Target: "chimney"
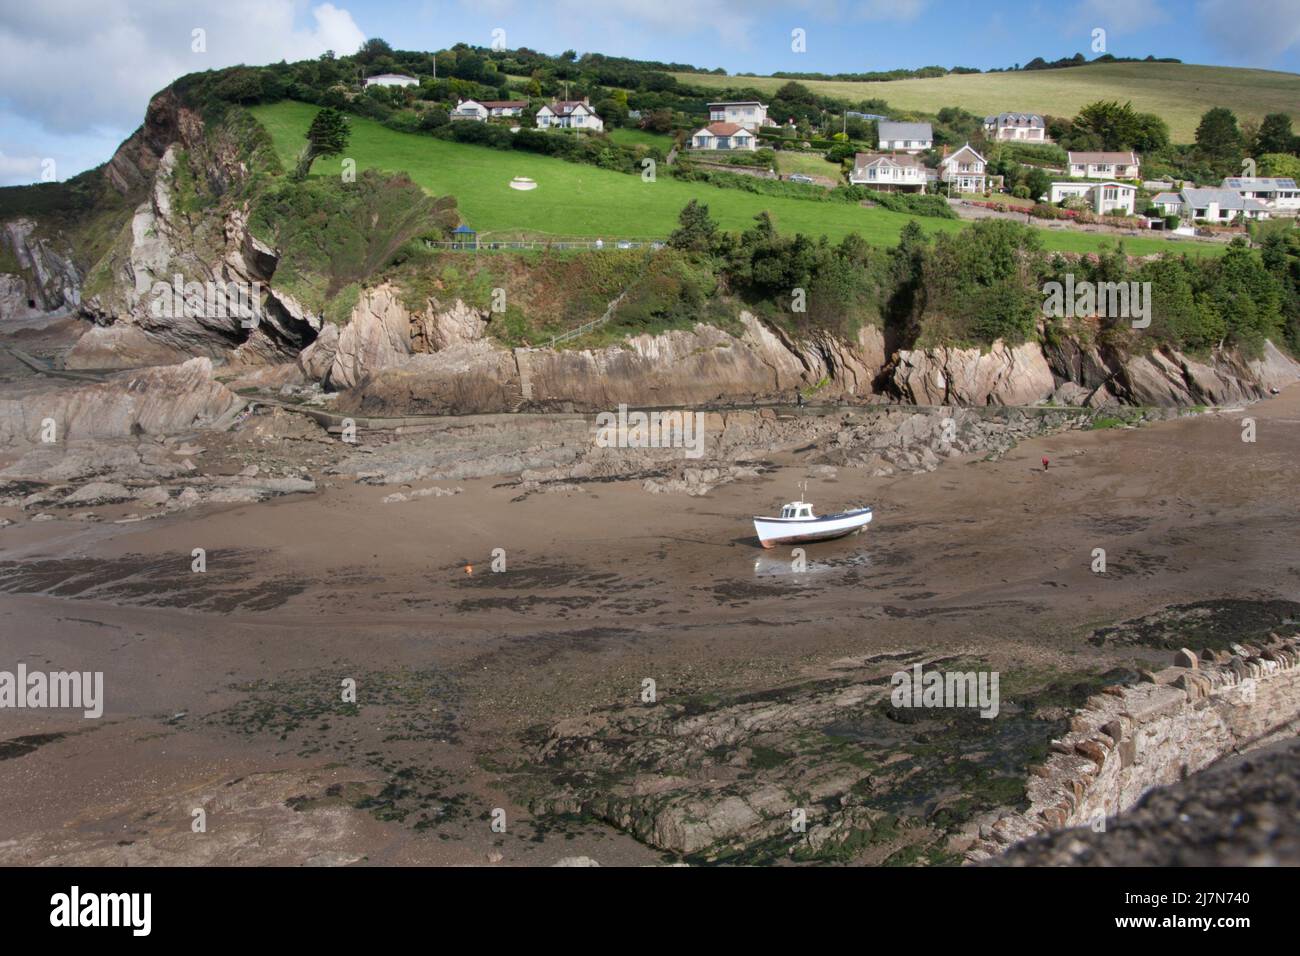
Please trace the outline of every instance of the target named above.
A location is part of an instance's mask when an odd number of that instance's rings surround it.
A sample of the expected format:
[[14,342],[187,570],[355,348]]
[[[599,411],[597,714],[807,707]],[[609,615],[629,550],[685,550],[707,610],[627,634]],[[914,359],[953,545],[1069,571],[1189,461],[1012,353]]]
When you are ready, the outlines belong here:
[[584,96],[582,100],[583,104],[587,106],[591,105],[590,104],[588,96]]

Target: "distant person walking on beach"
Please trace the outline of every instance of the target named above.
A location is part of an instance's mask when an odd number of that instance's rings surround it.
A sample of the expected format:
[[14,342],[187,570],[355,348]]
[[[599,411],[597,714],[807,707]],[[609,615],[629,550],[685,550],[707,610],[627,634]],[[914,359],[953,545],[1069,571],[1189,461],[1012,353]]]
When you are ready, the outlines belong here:
[[1045,456],[1041,460],[1043,468],[1045,472],[1049,469],[1049,458]]

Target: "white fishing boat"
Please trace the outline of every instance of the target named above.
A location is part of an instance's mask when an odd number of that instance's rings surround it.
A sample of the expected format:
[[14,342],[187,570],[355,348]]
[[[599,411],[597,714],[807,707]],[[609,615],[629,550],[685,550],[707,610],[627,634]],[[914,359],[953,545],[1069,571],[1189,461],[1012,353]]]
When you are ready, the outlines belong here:
[[815,516],[812,503],[799,500],[785,504],[779,517],[753,517],[754,525],[760,542],[764,548],[772,548],[778,545],[809,542],[833,539],[860,532],[873,518],[872,508],[864,507],[829,515]]

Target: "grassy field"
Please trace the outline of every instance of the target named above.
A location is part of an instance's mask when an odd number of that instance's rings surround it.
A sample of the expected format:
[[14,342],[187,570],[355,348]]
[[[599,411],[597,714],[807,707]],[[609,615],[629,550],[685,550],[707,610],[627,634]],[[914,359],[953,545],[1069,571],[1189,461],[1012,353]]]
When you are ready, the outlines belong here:
[[[708,205],[712,216],[727,230],[740,230],[752,226],[754,214],[768,209],[780,230],[839,239],[854,231],[874,245],[893,245],[911,216],[877,208],[760,195],[660,176],[656,183],[643,182],[640,177],[523,152],[492,149],[392,131],[375,122],[353,116],[351,143],[345,155],[355,161],[359,170],[369,168],[408,173],[413,181],[434,195],[455,195],[464,220],[485,238],[525,235],[663,239],[675,228],[679,211],[692,197]],[[317,107],[286,101],[253,108],[252,113],[266,127],[285,166],[290,168]],[[1096,251],[1103,240],[1091,234],[1042,230],[1046,249],[1079,252]],[[1131,255],[1169,250],[1169,242],[1144,237],[1125,240]],[[962,222],[921,217],[916,220],[929,232],[963,229]],[[317,160],[313,175],[338,175],[338,157]],[[539,187],[531,191],[512,190],[508,182],[516,176],[532,177]],[[1183,242],[1178,250],[1216,254],[1222,247]]]
[[[895,110],[913,110],[933,113],[946,106],[961,107],[980,116],[1005,111],[1028,111],[1073,117],[1083,105],[1099,100],[1131,101],[1136,110],[1157,113],[1168,123],[1174,142],[1192,142],[1201,115],[1214,105],[1231,108],[1240,119],[1260,119],[1269,112],[1285,112],[1300,122],[1300,75],[1263,70],[1162,63],[1114,63],[1050,70],[1003,73],[952,75],[936,78],[882,82],[800,81],[819,92],[853,100],[882,98]],[[779,88],[787,80],[768,77],[738,77],[707,74],[675,74],[680,81],[703,87],[749,86],[766,92]]]
[[804,153],[792,151],[777,151],[776,156],[777,168],[780,173],[800,173],[825,177],[838,182],[842,181],[840,164],[827,161],[820,153]]
[[630,128],[612,128],[607,131],[611,140],[622,145],[641,145],[660,148],[665,154],[674,146],[672,137],[664,134],[654,133],[643,130]]

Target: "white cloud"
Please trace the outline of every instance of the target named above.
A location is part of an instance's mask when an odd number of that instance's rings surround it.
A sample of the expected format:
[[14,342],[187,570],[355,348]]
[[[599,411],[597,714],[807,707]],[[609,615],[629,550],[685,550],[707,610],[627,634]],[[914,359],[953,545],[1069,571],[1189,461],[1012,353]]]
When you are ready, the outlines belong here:
[[1207,35],[1216,46],[1242,58],[1244,62],[1259,66],[1271,66],[1283,53],[1300,48],[1300,11],[1295,0],[1253,0],[1249,3],[1231,0],[1201,0],[1197,8],[1198,15],[1204,26]]
[[[163,0],[41,0],[7,8],[0,22],[0,106],[53,132],[129,131],[139,124],[150,96],[184,73],[245,63],[256,64],[313,57],[328,49],[351,53],[366,37],[347,10],[326,2],[310,8],[310,22],[298,23],[301,6],[292,0],[207,0],[182,6]],[[205,30],[206,52],[195,52],[190,48],[194,29]]]

